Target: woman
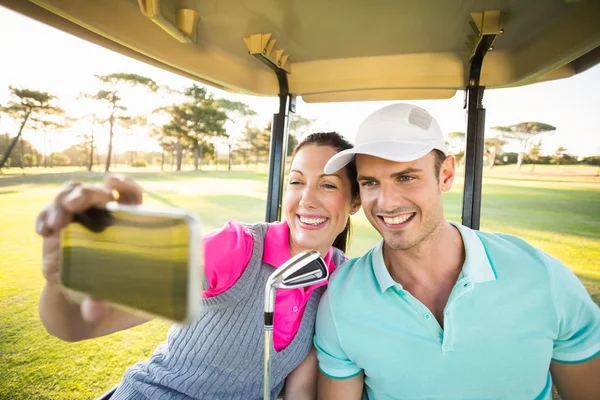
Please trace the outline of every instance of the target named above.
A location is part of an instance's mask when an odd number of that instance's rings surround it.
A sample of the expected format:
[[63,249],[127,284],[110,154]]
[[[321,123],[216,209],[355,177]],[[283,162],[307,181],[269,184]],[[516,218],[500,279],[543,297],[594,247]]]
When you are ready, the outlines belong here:
[[[201,317],[189,326],[172,326],[165,342],[159,345],[151,358],[128,369],[123,380],[112,399],[262,399],[263,368],[262,302],[266,280],[271,273],[286,260],[304,250],[318,250],[331,271],[343,263],[350,225],[349,214],[355,213],[360,206],[354,165],[350,165],[337,174],[325,175],[323,171],[326,163],[333,155],[353,146],[337,133],[317,133],[309,136],[297,146],[294,152],[285,199],[285,219],[282,223],[245,225],[231,220],[221,229],[207,235],[205,239],[205,267],[209,288],[203,294],[203,307]],[[35,230],[44,237],[43,252],[43,272],[47,281],[40,300],[40,318],[49,333],[64,340],[77,341],[105,335],[141,324],[147,320],[90,299],[76,299],[59,286],[59,233],[70,221],[73,214],[93,206],[100,207],[113,200],[113,189],[119,193],[118,201],[127,204],[140,204],[143,196],[139,186],[127,178],[110,176],[105,187],[93,187],[70,183],[38,217]],[[303,289],[277,290],[274,317],[274,351],[272,355],[272,398],[276,397],[287,377],[285,399],[311,399],[316,397],[317,362],[312,343],[317,304],[325,288],[322,284]]]

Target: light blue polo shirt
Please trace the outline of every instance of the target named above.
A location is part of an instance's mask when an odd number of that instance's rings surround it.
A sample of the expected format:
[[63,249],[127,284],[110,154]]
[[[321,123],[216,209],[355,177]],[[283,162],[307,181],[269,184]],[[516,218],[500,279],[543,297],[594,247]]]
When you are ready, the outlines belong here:
[[600,310],[572,272],[560,262],[516,237],[475,231],[454,223],[461,233],[465,247],[466,259],[444,311],[444,330],[424,305],[392,279],[384,263],[381,243],[362,257],[349,261],[335,272],[321,301],[317,318],[315,342],[320,370],[331,378],[346,379],[364,371],[366,391],[370,400],[399,399],[551,399],[551,377],[549,371],[551,360],[568,363],[584,362],[600,354]]

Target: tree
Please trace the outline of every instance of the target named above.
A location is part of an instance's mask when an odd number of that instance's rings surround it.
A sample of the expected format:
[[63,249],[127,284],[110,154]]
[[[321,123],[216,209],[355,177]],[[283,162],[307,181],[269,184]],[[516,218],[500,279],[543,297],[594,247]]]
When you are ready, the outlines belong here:
[[491,128],[500,132],[504,139],[518,140],[520,145],[520,150],[517,162],[518,168],[521,168],[524,152],[526,151],[528,143],[531,139],[541,134],[557,130],[554,126],[539,122],[523,122],[508,126],[498,126]]
[[448,136],[451,140],[449,144],[450,144],[451,147],[455,147],[458,151],[463,150],[464,150],[464,145],[466,136],[465,132],[450,132],[449,131]]
[[596,155],[594,156],[589,156],[582,158],[581,162],[586,165],[600,166],[600,155]]
[[[94,162],[94,157],[95,139],[94,132],[97,121],[97,117],[94,113],[92,116],[92,126],[89,134],[87,138],[88,138],[89,142],[89,152],[88,171],[91,172]],[[101,122],[102,124],[102,121],[98,121]]]
[[[66,122],[58,120],[54,118],[50,119],[36,118],[32,118],[33,125],[33,129],[37,131],[42,131],[43,135],[43,162],[44,168],[48,168],[47,143],[47,137],[49,132],[56,133],[65,129],[69,127],[69,126]],[[49,159],[52,161],[52,155]],[[52,168],[52,163],[51,161],[50,166]]]
[[565,148],[561,146],[558,148],[557,148],[554,154],[551,159],[552,163],[557,164],[555,165],[559,166],[566,152],[566,148]]
[[297,137],[293,134],[289,133],[288,135],[287,148],[287,156],[291,156],[294,150],[298,144],[299,143]]
[[292,113],[290,119],[288,129],[287,150],[286,155],[290,157],[300,140],[304,139],[310,132],[310,127],[316,120],[306,118],[298,114]]
[[257,166],[261,156],[268,154],[270,148],[271,124],[268,124],[266,128],[261,130],[247,123],[243,136],[243,140],[244,146],[247,151],[255,156],[255,162]]
[[486,138],[484,144],[484,148],[486,155],[488,159],[488,165],[491,170],[496,164],[496,158],[498,154],[502,151],[502,148],[507,142],[499,138]]
[[448,149],[455,157],[457,165],[460,166],[463,161],[464,161],[465,143],[466,134],[463,132],[449,132],[448,136],[450,140],[446,142]]
[[539,159],[541,155],[542,145],[541,141],[537,141],[539,142],[533,144],[529,150],[529,151],[527,155],[529,160],[531,160],[532,164],[531,168],[531,172],[533,172],[535,167],[535,164]]
[[[247,118],[256,115],[255,111],[251,109],[248,105],[242,102],[231,101],[226,99],[219,99],[217,102],[219,108],[220,108],[226,113],[228,120],[233,122],[236,120],[243,120],[247,123],[249,122]],[[238,143],[238,139],[226,131],[224,136],[228,149],[228,171],[231,171],[233,152]]]
[[596,156],[592,156],[584,157],[581,161],[582,163],[586,165],[591,165],[596,166],[598,167],[596,171],[596,176],[600,176],[600,155],[594,155]]
[[[26,140],[23,140],[23,135],[19,141],[22,146],[15,146],[10,156],[5,163],[5,168],[8,168],[17,166],[23,168],[26,166],[32,166],[34,163],[37,164],[38,160],[41,160],[42,156],[30,142]],[[7,132],[6,134],[0,135],[0,154],[5,153],[9,146],[12,140]],[[17,162],[12,160],[20,160]]]
[[83,94],[83,97],[107,103],[110,110],[110,115],[108,119],[109,125],[109,141],[105,167],[105,171],[109,172],[113,147],[114,126],[116,121],[126,121],[132,117],[124,115],[119,115],[119,111],[126,111],[127,109],[122,103],[121,94],[122,90],[128,87],[143,87],[154,92],[159,88],[156,82],[151,79],[136,74],[126,73],[115,73],[107,75],[94,75],[107,89],[102,89],[94,94]]
[[89,160],[88,156],[89,148],[88,150],[89,142],[89,135],[83,134],[77,136],[82,141],[75,144],[64,150],[60,153],[53,154],[53,163],[56,164],[59,157],[56,157],[61,153],[65,156],[70,160],[70,165],[89,168]]
[[222,104],[226,104],[234,109],[239,108],[234,102],[215,99],[206,89],[194,84],[193,86],[185,91],[185,94],[191,98],[191,102],[184,105],[187,112],[187,136],[192,143],[192,148],[194,152],[194,166],[197,171],[199,168],[199,159],[202,159],[205,150],[210,150],[214,151],[214,147],[211,147],[209,141],[213,140],[217,137],[225,137],[226,133],[224,125],[228,119],[228,115],[222,107]]
[[460,166],[464,161],[465,152],[466,151],[462,150],[455,153],[454,154],[457,166]]
[[3,168],[10,155],[18,141],[22,136],[22,132],[30,118],[35,117],[41,119],[49,115],[59,114],[64,111],[52,103],[57,97],[49,93],[25,89],[20,89],[9,86],[12,99],[8,102],[6,106],[0,106],[0,112],[4,113],[14,120],[20,120],[20,127],[18,132],[4,153],[0,163],[0,169]]
[[[187,102],[170,106],[165,109],[171,115],[171,121],[163,127],[168,135],[177,137],[176,147],[178,155],[178,172],[181,167],[182,152],[183,146],[189,145],[194,153],[194,169],[199,170],[199,162],[202,158],[204,150],[214,151],[211,142],[218,137],[224,137],[226,133],[224,125],[228,118],[221,101],[216,99],[203,88],[194,84],[191,88],[186,89],[184,93],[188,98]],[[229,105],[234,104],[230,101]]]
[[181,171],[183,156],[183,143],[185,140],[187,132],[182,125],[177,119],[178,109],[174,107],[168,109],[174,114],[170,123],[162,126],[162,130],[164,137],[160,140],[166,142],[165,138],[169,138],[172,143],[172,166],[173,164],[173,160],[176,156],[176,171]]
[[172,154],[175,150],[175,142],[174,138],[169,135],[164,126],[154,126],[151,130],[150,136],[156,138],[161,149],[161,162],[160,160],[161,167],[161,171],[165,170],[164,169],[164,165],[166,160],[166,154]]
[[[306,118],[298,114],[293,113],[290,118],[288,130],[290,136],[295,136],[296,143],[304,138],[310,131],[310,126],[316,121],[311,119]],[[292,147],[292,151],[296,147]]]
[[[133,134],[131,130],[137,127],[139,128],[146,127],[148,123],[146,116],[138,116],[126,118],[121,121],[121,127],[126,130],[125,136],[131,137]],[[137,152],[134,148],[128,152],[129,154],[129,164],[131,165],[137,157]],[[126,154],[125,155],[125,159],[127,159]]]
[[[77,136],[80,141],[75,147],[80,154],[77,159],[80,161],[80,165],[85,165],[89,172],[91,173],[94,162],[94,150],[95,146],[94,139],[93,127],[90,133],[84,132]],[[73,160],[75,158],[69,157]]]

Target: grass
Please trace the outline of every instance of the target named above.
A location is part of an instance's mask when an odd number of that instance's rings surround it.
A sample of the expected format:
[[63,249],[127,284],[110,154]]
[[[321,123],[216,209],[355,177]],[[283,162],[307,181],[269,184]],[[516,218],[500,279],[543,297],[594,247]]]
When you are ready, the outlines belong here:
[[[4,363],[0,373],[0,399],[71,399],[94,398],[119,381],[126,368],[150,355],[158,343],[165,339],[168,324],[157,321],[103,338],[74,344],[62,342],[48,335],[40,323],[37,313],[37,301],[44,282],[40,272],[41,240],[34,234],[33,223],[36,214],[55,194],[60,184],[69,179],[100,183],[102,174],[75,171],[71,168],[52,168],[25,175],[20,170],[11,169],[0,177],[0,308],[2,319],[0,334],[0,359]],[[583,281],[596,303],[600,304],[600,182],[595,168],[590,168],[544,167],[537,166],[533,173],[516,171],[510,167],[499,167],[485,173],[481,230],[506,232],[520,236],[560,259],[572,268]],[[176,173],[147,170],[126,170],[145,187],[147,204],[185,207],[196,211],[202,216],[206,230],[215,229],[231,218],[251,223],[264,220],[266,192],[266,172],[239,171],[185,171]],[[350,256],[362,254],[378,241],[378,235],[360,212],[353,221],[355,228]],[[459,221],[461,210],[460,178],[445,199],[446,214],[449,220]]]

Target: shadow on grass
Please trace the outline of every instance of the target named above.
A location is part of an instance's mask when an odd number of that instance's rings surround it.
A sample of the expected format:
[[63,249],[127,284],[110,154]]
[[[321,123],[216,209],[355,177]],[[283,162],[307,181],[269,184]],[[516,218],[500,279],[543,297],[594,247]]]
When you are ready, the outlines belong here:
[[174,203],[167,198],[161,195],[156,192],[145,190],[144,191],[144,195],[158,201],[163,204],[167,206],[179,208],[179,205]]
[[104,174],[84,171],[78,171],[76,172],[62,172],[31,175],[20,175],[0,176],[0,187],[8,187],[26,184],[45,185],[60,185],[65,182],[70,181],[95,182],[101,182],[104,178]]
[[246,223],[255,223],[265,221],[266,198],[261,198],[237,194],[204,194],[193,197],[179,197],[166,194],[162,192],[150,191],[145,191],[145,196],[157,201],[166,206],[182,208],[195,212],[200,218],[204,227],[204,232],[221,227],[226,222],[230,220],[234,220]]
[[597,183],[598,177],[594,175],[586,175],[578,174],[572,173],[574,174],[568,174],[560,175],[560,178],[550,179],[544,178],[544,175],[525,177],[504,176],[488,175],[484,179],[496,180],[514,182],[557,183],[558,184],[570,183],[589,184]]
[[518,187],[506,185],[491,185],[484,187],[482,198],[482,208],[481,215],[483,220],[499,224],[512,226],[516,228],[532,229],[595,239],[600,239],[600,210],[599,191],[586,189],[557,189],[526,187]]
[[263,222],[265,219],[266,200],[254,197],[232,194],[220,194],[218,195],[206,195],[184,202],[180,202],[178,206],[190,209],[197,212],[203,223],[205,228],[205,232],[221,227],[224,223],[230,220],[234,220],[246,223],[252,223]]
[[[247,171],[201,171],[158,172],[160,171],[127,171],[125,172],[117,171],[113,173],[127,175],[136,180],[145,181],[175,181],[190,180],[202,178],[210,178],[238,180],[240,179],[249,180],[267,180],[267,174],[263,172]],[[60,185],[65,182],[70,181],[93,182],[101,182],[107,174],[102,172],[75,171],[71,172],[62,172],[25,175],[16,175],[0,176],[0,187],[7,187],[25,184],[48,185]]]
[[[518,229],[526,229],[593,239],[600,239],[600,188],[547,188],[520,186],[515,186],[500,184],[488,184],[483,187],[481,216],[482,222],[482,230],[490,230],[485,226],[509,226]],[[462,191],[452,191],[444,194],[444,212],[447,219],[453,221],[461,221],[462,209]]]

